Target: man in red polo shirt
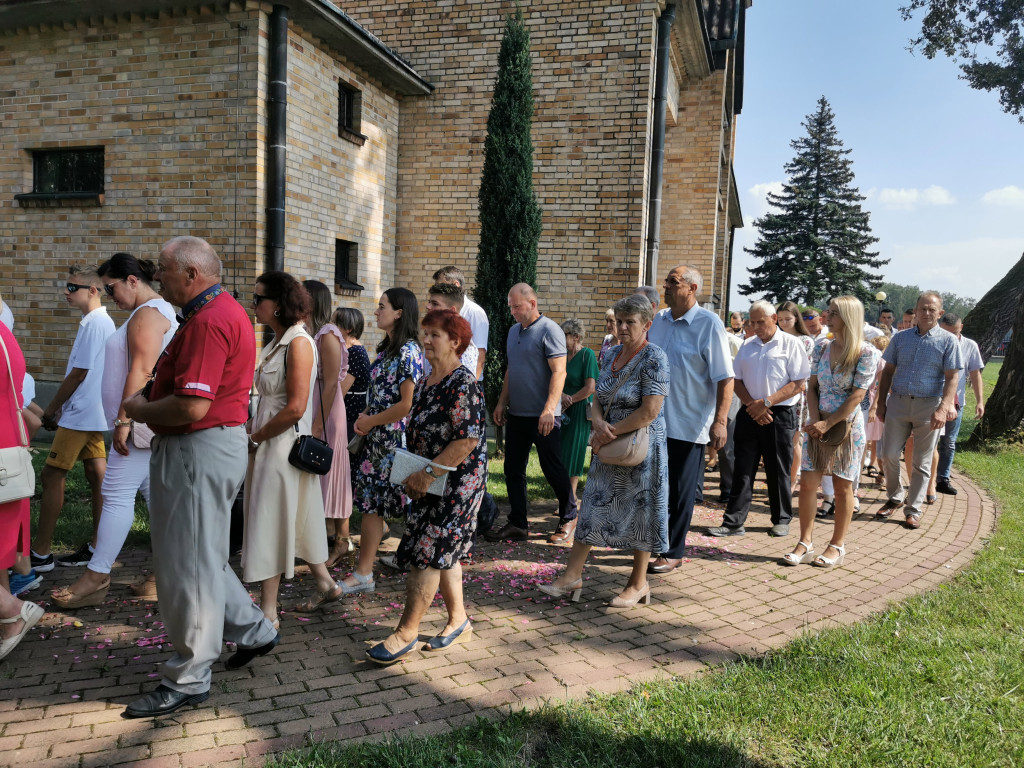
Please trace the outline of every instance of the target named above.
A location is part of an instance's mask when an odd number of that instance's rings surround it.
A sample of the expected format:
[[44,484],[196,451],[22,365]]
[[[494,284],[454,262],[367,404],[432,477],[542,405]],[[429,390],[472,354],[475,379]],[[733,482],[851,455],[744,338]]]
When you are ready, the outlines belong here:
[[224,639],[237,644],[239,649],[226,663],[233,670],[272,650],[280,636],[263,615],[228,564],[231,504],[244,480],[248,455],[245,428],[256,354],[253,327],[244,309],[220,285],[221,263],[213,248],[201,238],[175,237],[161,251],[156,275],[163,297],[183,310],[178,331],[157,363],[150,387],[124,402],[128,418],[146,423],[154,430],[151,464],[151,532],[161,615],[176,654],[161,666],[162,682],[155,691],[129,704],[124,717],[150,717],[170,713],[185,705],[203,702],[209,695],[212,663],[220,656]]

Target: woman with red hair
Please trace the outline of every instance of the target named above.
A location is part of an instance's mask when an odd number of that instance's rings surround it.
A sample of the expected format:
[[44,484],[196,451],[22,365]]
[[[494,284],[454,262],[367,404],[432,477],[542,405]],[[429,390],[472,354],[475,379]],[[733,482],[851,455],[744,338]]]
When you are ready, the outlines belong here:
[[[475,377],[459,360],[473,337],[469,323],[452,309],[429,311],[422,321],[422,344],[432,372],[416,386],[406,436],[409,451],[432,461],[432,465],[410,475],[404,482],[406,494],[412,499],[405,532],[396,553],[399,567],[410,567],[404,612],[395,632],[366,652],[369,659],[384,666],[395,662],[417,648],[420,623],[439,587],[449,616],[446,626],[422,647],[427,651],[441,651],[471,638],[472,630],[463,601],[461,559],[471,548],[479,509],[486,483],[485,416],[484,397]],[[442,496],[427,493],[428,487],[440,476],[447,476]]]

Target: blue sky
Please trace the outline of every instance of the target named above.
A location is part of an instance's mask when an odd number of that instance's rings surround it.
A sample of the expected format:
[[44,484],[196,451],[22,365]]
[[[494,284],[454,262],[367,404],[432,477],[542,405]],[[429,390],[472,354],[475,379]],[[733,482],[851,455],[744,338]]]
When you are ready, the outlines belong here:
[[1024,125],[1000,110],[996,94],[973,90],[958,78],[959,70],[948,58],[927,59],[906,50],[908,40],[920,27],[900,19],[898,0],[756,0],[747,12],[746,65],[743,111],[738,119],[735,169],[745,227],[736,231],[731,308],[746,307],[754,297],[741,297],[735,287],[748,279],[747,268],[755,262],[742,250],[757,241],[753,220],[766,211],[765,190],[778,187],[785,178],[783,167],[795,154],[788,142],[804,133],[801,123],[823,94],[832,105],[839,137],[851,152],[856,185],[865,196],[879,252],[892,260],[882,268],[883,279],[979,298],[1024,254]]

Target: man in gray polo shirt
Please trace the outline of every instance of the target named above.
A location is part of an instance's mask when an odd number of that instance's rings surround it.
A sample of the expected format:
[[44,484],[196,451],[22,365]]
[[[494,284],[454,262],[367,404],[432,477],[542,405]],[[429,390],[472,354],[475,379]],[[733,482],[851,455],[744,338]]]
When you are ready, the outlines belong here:
[[[885,365],[880,377],[876,413],[878,420],[884,422],[881,462],[885,477],[888,500],[876,514],[876,518],[887,519],[905,503],[906,528],[919,529],[923,505],[930,477],[932,456],[942,427],[956,418],[955,400],[962,361],[961,349],[955,336],[939,327],[938,322],[942,314],[942,299],[938,293],[929,291],[921,294],[916,305],[916,325],[894,335],[883,355]],[[909,494],[903,488],[900,476],[900,453],[911,434],[914,438]]]
[[531,446],[536,445],[541,469],[559,501],[559,524],[549,539],[556,543],[567,542],[574,534],[577,512],[567,472],[562,462],[558,420],[561,414],[560,401],[566,368],[566,343],[564,334],[558,324],[541,314],[538,309],[536,294],[531,286],[520,282],[512,288],[508,296],[510,310],[517,323],[510,329],[507,339],[508,365],[501,394],[493,415],[495,424],[506,427],[504,468],[508,495],[511,508],[507,524],[498,530],[489,531],[484,537],[491,541],[526,540],[528,535],[526,469]]

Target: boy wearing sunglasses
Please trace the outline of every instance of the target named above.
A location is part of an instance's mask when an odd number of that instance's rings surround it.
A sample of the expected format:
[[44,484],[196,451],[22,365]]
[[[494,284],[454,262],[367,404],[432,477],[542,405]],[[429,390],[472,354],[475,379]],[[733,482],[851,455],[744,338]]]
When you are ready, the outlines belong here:
[[[103,431],[107,428],[102,405],[101,384],[106,340],[116,331],[114,323],[101,303],[102,285],[94,267],[71,266],[64,292],[66,302],[81,312],[79,327],[68,361],[65,378],[42,416],[43,427],[56,432],[46,464],[41,474],[42,495],[39,520],[31,551],[32,567],[38,572],[48,572],[54,568],[55,560],[50,550],[57,519],[63,505],[67,471],[81,458],[92,493],[94,540],[102,506],[101,488],[106,468],[106,454]],[[91,555],[90,542],[84,542],[75,553],[57,559],[56,564],[70,566],[87,564]]]

